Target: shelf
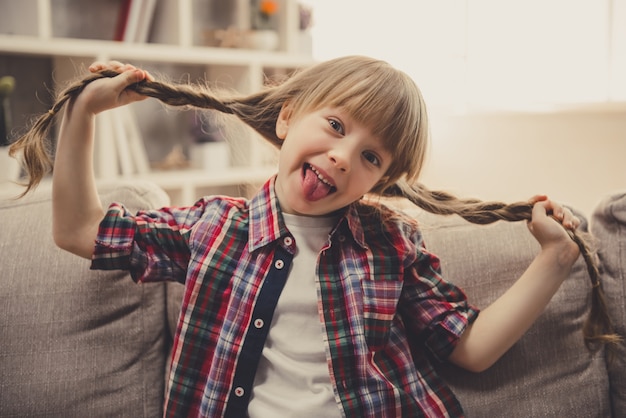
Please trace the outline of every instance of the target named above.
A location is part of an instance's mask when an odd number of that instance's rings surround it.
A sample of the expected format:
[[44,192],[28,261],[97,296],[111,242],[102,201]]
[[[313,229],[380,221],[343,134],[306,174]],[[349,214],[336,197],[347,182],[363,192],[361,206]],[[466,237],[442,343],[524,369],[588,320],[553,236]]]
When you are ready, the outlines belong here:
[[63,38],[41,39],[36,37],[11,35],[0,35],[0,52],[26,55],[80,57],[98,59],[115,59],[139,61],[153,61],[165,63],[223,65],[246,66],[256,65],[261,67],[292,68],[307,66],[313,63],[312,57],[305,54],[296,54],[281,52],[271,52],[246,49],[236,49],[209,47],[184,47],[175,45],[157,44],[148,43],[144,44],[135,44],[111,41],[77,39],[71,38]]
[[172,205],[179,206],[190,205],[212,188],[227,186],[251,186],[258,187],[276,173],[276,167],[254,168],[230,168],[224,171],[187,170],[155,171],[141,175],[134,175],[132,179],[149,181],[158,185],[169,194]]
[[[174,205],[187,205],[191,204],[200,197],[202,189],[207,189],[228,186],[252,186],[257,187],[261,185],[276,173],[276,167],[249,168],[242,167],[219,171],[193,170],[173,170],[153,171],[146,174],[127,176],[118,176],[117,178],[123,180],[149,181],[159,186],[169,194]],[[16,182],[5,181],[0,183],[0,200],[6,200],[14,198],[25,189]],[[47,176],[37,188],[47,190],[51,188],[51,179]],[[103,181],[111,181],[111,178]]]
[[[239,0],[221,3],[228,13],[222,14],[220,25],[207,21],[208,2],[201,0],[159,0],[152,24],[151,43],[114,42],[108,30],[118,17],[111,5],[122,5],[119,0],[110,3],[86,6],[83,1],[25,0],[18,3],[8,2],[0,14],[0,55],[9,74],[20,78],[20,92],[13,95],[12,106],[21,105],[19,114],[40,111],[31,103],[38,103],[40,85],[49,85],[51,91],[76,78],[80,66],[95,61],[117,60],[138,65],[165,77],[183,75],[189,79],[198,79],[246,94],[262,89],[268,78],[281,78],[292,71],[312,65],[314,61],[310,53],[299,53],[298,5],[296,0],[281,0],[277,31],[280,41],[276,51],[202,46],[204,41],[199,30],[220,28],[233,24],[245,31],[250,11],[250,0]],[[98,116],[94,156],[97,180],[145,180],[155,183],[166,191],[175,205],[191,204],[202,195],[220,193],[224,190],[240,193],[262,184],[276,172],[276,167],[266,167],[274,161],[267,158],[260,141],[247,132],[236,133],[237,157],[227,170],[198,170],[152,171],[145,174],[132,174],[143,170],[128,170],[126,152],[121,152],[129,138],[148,138],[159,152],[171,148],[173,138],[181,144],[190,143],[190,122],[185,115],[172,112],[156,113],[157,106],[147,101],[134,107],[132,112],[137,126],[128,132],[108,112]],[[6,184],[0,184],[0,191],[12,188]],[[237,16],[231,16],[228,11],[236,10]],[[160,160],[160,156],[156,154],[150,158]]]
[[150,181],[165,189],[179,188],[183,184],[189,187],[200,188],[252,184],[257,184],[263,182],[277,172],[275,167],[256,168],[236,167],[221,171],[192,170],[175,170],[153,171],[149,173],[140,175],[135,175],[131,178]]

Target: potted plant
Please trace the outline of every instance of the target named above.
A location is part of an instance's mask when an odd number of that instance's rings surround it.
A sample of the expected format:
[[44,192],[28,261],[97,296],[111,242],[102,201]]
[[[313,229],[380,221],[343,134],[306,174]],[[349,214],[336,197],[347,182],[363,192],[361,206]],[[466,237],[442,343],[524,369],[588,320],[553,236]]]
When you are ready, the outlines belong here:
[[245,47],[260,50],[277,50],[279,43],[279,36],[277,30],[278,24],[277,20],[279,7],[278,1],[272,0],[251,0],[250,15],[251,15],[250,26],[251,29],[247,35],[245,41]]

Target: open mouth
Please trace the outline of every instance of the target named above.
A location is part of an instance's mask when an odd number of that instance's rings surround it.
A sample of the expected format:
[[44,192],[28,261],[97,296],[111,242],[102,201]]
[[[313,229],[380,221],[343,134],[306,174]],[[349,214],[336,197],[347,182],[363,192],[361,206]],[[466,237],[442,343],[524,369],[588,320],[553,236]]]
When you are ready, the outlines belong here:
[[307,163],[305,163],[303,167],[303,180],[302,182],[304,189],[305,196],[312,201],[318,200],[327,196],[333,193],[338,189],[314,167]]

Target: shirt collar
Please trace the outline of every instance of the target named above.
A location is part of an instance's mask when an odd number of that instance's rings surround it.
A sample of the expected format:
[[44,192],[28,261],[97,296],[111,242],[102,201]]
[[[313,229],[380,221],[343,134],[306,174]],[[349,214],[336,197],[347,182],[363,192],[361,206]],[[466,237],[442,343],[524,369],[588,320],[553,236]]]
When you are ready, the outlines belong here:
[[274,185],[275,175],[266,182],[258,193],[251,198],[249,213],[250,217],[249,236],[249,251],[251,252],[272,242],[289,233],[281,216],[277,197],[276,196]]
[[[250,201],[249,251],[252,252],[259,248],[269,244],[289,234],[281,213],[274,185],[276,176],[274,175],[265,183],[261,189]],[[365,241],[361,220],[357,208],[358,204],[353,204],[347,207],[340,216],[338,224],[331,233],[331,235],[344,228],[344,224],[356,243],[363,248],[367,248]]]

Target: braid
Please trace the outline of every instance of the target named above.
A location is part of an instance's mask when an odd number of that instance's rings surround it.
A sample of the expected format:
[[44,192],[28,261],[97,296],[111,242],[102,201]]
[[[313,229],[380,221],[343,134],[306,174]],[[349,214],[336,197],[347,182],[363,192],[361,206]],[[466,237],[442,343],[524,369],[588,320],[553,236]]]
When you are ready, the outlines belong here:
[[23,196],[36,187],[44,176],[51,170],[53,165],[50,155],[50,151],[45,143],[46,138],[55,116],[59,113],[67,101],[78,96],[89,83],[102,77],[97,74],[93,74],[83,79],[80,83],[76,83],[68,87],[59,94],[57,100],[48,111],[37,118],[32,126],[27,133],[14,142],[9,148],[9,155],[15,158],[21,151],[29,178],[25,191],[20,195]]
[[532,205],[526,201],[514,204],[508,204],[497,202],[486,202],[475,199],[461,199],[442,191],[430,191],[417,182],[413,187],[406,182],[398,181],[384,192],[386,196],[404,197],[417,206],[431,213],[441,215],[458,215],[472,223],[483,225],[493,223],[500,220],[513,221],[529,220],[531,217]]
[[[484,225],[502,220],[507,221],[530,221],[532,214],[532,205],[527,202],[521,202],[510,204],[498,202],[485,202],[475,199],[459,199],[450,194],[439,191],[431,191],[418,183],[411,185],[405,181],[399,180],[385,190],[383,194],[388,197],[402,197],[428,212],[440,215],[458,215],[472,223]],[[586,345],[590,350],[608,343],[612,347],[621,341],[620,336],[616,334],[607,311],[604,293],[601,284],[600,272],[593,253],[587,242],[589,238],[580,232],[567,229],[569,236],[577,245],[586,264],[591,283],[591,308],[583,326],[583,333]]]
[[[235,115],[275,146],[279,148],[281,141],[275,134],[275,123],[280,112],[282,103],[275,100],[269,100],[265,91],[247,96],[219,99],[206,88],[198,85],[174,85],[159,81],[144,80],[128,87],[143,95],[155,98],[168,105],[179,107],[190,106],[198,108],[216,110],[223,113]],[[84,89],[90,83],[101,78],[118,76],[118,72],[110,70],[104,70],[97,73],[92,74],[70,85],[58,94],[56,101],[49,111],[39,116],[26,134],[21,137],[10,146],[9,153],[13,158],[22,153],[26,170],[29,176],[23,196],[36,187],[44,176],[53,169],[51,152],[45,142],[55,117],[66,103],[73,101]]]
[[[276,146],[280,145],[281,141],[275,136],[275,123],[281,108],[267,99],[267,92],[263,91],[244,97],[218,98],[207,89],[199,85],[180,84],[176,85],[158,81],[144,80],[130,87],[140,94],[150,97],[155,98],[168,105],[177,107],[190,106],[203,109],[215,110],[225,114],[231,114],[236,116],[251,127],[261,135]],[[103,76],[112,77],[118,74],[113,71],[107,70],[99,73]]]
[[[296,83],[281,90],[269,89],[246,96],[216,97],[209,89],[194,85],[174,85],[158,81],[144,80],[128,87],[143,95],[155,98],[168,105],[180,107],[191,106],[203,109],[210,109],[236,116],[279,149],[282,143],[275,133],[275,124],[283,104],[297,96],[300,88]],[[441,215],[458,215],[470,222],[478,224],[488,224],[500,221],[519,221],[531,219],[532,207],[528,202],[509,204],[497,202],[485,202],[474,199],[460,199],[444,192],[431,191],[419,184],[410,185],[405,181],[400,180],[380,192],[384,196],[405,198],[426,211]],[[89,83],[98,79],[118,75],[116,71],[105,70],[98,73],[91,74],[69,86],[59,94],[52,108],[37,119],[29,131],[10,146],[10,155],[16,157],[21,151],[29,177],[23,196],[36,187],[46,173],[52,169],[52,160],[45,139],[55,117],[67,102],[75,99]],[[615,333],[608,315],[596,260],[586,241],[579,232],[568,230],[569,235],[578,245],[587,266],[592,286],[592,304],[590,313],[583,327],[585,342],[589,349],[608,343],[615,345],[621,338]]]

